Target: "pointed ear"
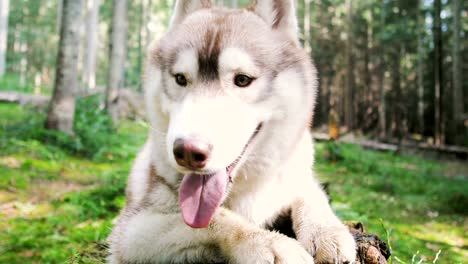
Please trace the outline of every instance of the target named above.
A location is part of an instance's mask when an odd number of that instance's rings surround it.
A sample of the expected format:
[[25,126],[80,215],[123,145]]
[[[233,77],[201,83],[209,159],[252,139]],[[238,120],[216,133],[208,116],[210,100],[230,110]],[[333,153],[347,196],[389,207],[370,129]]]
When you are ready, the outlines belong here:
[[255,0],[252,7],[253,11],[267,22],[273,29],[277,29],[283,31],[296,41],[299,41],[298,34],[298,25],[294,3],[294,0]]
[[210,0],[177,0],[174,6],[173,16],[172,16],[169,29],[176,25],[182,22],[184,19],[186,17],[193,12],[194,12],[200,9],[206,8],[210,8],[212,5],[212,1]]

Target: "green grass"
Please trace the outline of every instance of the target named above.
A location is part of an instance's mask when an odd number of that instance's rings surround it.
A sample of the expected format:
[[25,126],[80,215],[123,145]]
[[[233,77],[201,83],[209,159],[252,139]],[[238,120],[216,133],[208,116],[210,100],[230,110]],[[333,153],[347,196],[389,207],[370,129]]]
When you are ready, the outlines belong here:
[[384,240],[389,240],[393,250],[393,255],[402,262],[409,263],[417,262],[422,258],[424,263],[431,263],[440,249],[439,263],[464,263],[468,257],[466,230],[468,195],[468,165],[460,163],[430,160],[415,156],[398,155],[365,150],[357,146],[345,144],[339,145],[329,143],[317,145],[317,161],[316,168],[322,180],[330,182],[330,193],[334,207],[342,218],[346,220],[360,220],[372,232],[378,233]]
[[[103,262],[105,255],[105,240],[111,229],[113,220],[124,203],[124,189],[127,175],[134,156],[145,139],[147,129],[143,124],[126,121],[120,124],[112,142],[115,146],[103,148],[98,157],[70,151],[61,145],[44,143],[40,140],[28,138],[22,132],[14,133],[18,123],[28,119],[32,113],[16,105],[0,104],[0,222],[0,263],[90,263]],[[439,263],[463,263],[468,257],[466,230],[467,220],[465,206],[468,202],[467,165],[455,162],[429,160],[414,156],[402,156],[365,150],[353,145],[341,145],[319,143],[317,147],[317,173],[322,180],[329,182],[333,207],[343,219],[361,221],[373,233],[390,242],[393,249],[394,262],[416,263],[423,257],[423,263],[431,263],[440,249]]]
[[50,95],[51,93],[51,87],[43,87],[45,86],[34,87],[34,84],[27,81],[31,81],[26,78],[24,79],[24,83],[22,84],[20,80],[21,79],[19,74],[8,73],[1,77],[0,78],[0,91],[12,91],[24,93],[38,93],[44,95]]
[[[126,122],[121,123],[116,136],[120,143],[114,148],[107,149],[104,154],[94,159],[77,156],[55,145],[46,144],[34,139],[12,137],[11,126],[16,127],[18,122],[29,116],[30,112],[16,105],[10,104],[0,104],[0,222],[0,263],[62,263],[66,261],[81,263],[92,263],[104,257],[104,241],[112,226],[112,221],[124,203],[124,191],[127,174],[135,154],[144,141],[146,127],[142,124]],[[120,152],[126,152],[125,156]]]

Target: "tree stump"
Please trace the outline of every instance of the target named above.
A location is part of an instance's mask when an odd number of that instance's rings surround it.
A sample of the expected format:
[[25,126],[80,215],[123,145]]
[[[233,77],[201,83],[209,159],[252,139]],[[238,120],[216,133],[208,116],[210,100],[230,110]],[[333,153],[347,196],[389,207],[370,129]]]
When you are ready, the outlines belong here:
[[367,232],[361,222],[348,222],[346,223],[356,242],[357,250],[356,263],[375,264],[386,264],[387,260],[390,256],[391,252],[386,243],[380,239],[377,235],[365,233]]

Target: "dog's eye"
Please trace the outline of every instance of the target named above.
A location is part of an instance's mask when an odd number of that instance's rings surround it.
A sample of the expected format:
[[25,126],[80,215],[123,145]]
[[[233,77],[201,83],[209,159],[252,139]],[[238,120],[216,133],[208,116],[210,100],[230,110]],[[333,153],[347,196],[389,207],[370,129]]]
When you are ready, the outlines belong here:
[[242,74],[237,74],[234,78],[234,82],[236,86],[241,87],[246,87],[250,85],[254,79],[246,75]]
[[187,85],[187,81],[186,77],[182,74],[175,74],[174,77],[177,84],[181,86],[185,86]]

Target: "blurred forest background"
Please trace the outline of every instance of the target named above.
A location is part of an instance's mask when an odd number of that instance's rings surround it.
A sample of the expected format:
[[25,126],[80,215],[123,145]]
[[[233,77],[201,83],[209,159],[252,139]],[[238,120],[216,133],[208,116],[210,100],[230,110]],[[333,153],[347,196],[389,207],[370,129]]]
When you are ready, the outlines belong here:
[[[318,68],[320,85],[313,129],[317,138],[325,141],[317,144],[317,171],[323,181],[329,181],[333,207],[343,219],[361,221],[390,244],[398,263],[433,262],[462,263],[468,259],[467,223],[468,185],[468,80],[468,0],[296,0],[301,32],[301,41]],[[148,45],[165,32],[172,10],[173,0],[0,0],[0,221],[0,262],[11,263],[96,263],[105,260],[105,240],[117,211],[123,206],[125,181],[133,158],[144,141],[148,127],[144,119],[141,79]],[[246,6],[247,0],[216,0],[217,4],[232,7]],[[408,155],[408,151],[429,154],[424,157]],[[361,147],[376,149],[380,151],[365,150]]]
[[[459,0],[380,1],[366,0],[325,0],[321,1],[297,0],[302,42],[319,69],[320,88],[314,127],[339,127],[341,132],[354,132],[389,142],[411,141],[439,145],[468,145],[468,81],[462,81],[468,74],[468,43],[466,39],[468,32],[468,2]],[[142,90],[141,78],[146,51],[149,44],[163,34],[170,16],[172,1],[144,0],[132,1],[126,6],[119,7],[118,2],[95,0],[80,0],[72,8],[76,9],[70,30],[77,33],[72,42],[72,57],[77,56],[72,79],[77,79],[68,92],[81,95],[107,90],[107,107],[112,108],[112,103],[118,96],[118,90],[124,88],[137,92]],[[57,72],[67,70],[58,66],[58,52],[63,3],[57,0],[22,0],[11,2],[10,7],[3,1],[2,13],[0,65],[0,89],[27,92],[44,95],[52,95]],[[243,6],[249,1],[217,1],[228,6]]]

